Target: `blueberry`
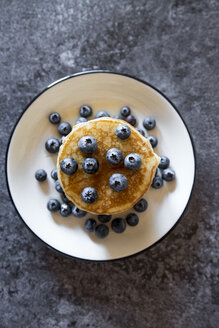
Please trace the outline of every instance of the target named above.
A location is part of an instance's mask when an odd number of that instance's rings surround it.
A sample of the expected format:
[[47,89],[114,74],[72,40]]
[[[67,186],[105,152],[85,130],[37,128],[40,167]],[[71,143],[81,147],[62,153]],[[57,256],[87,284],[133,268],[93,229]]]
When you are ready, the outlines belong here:
[[121,233],[125,231],[126,227],[126,221],[124,219],[120,218],[116,218],[112,220],[111,226],[112,230],[117,233]]
[[148,136],[147,139],[148,139],[150,143],[153,148],[157,146],[158,142],[157,138],[154,136]]
[[107,151],[106,156],[106,158],[107,162],[113,165],[118,165],[123,159],[123,155],[121,151],[122,150],[120,150],[116,148],[111,148],[111,149]]
[[58,126],[58,130],[60,134],[64,136],[68,135],[71,131],[72,129],[71,125],[67,122],[63,122]]
[[141,156],[136,153],[133,153],[129,154],[125,157],[124,162],[125,167],[130,170],[138,170],[140,167],[142,163],[142,161]]
[[120,124],[116,129],[116,133],[117,137],[118,137],[123,140],[127,139],[131,134],[131,130],[129,126],[124,124]]
[[96,223],[95,219],[90,218],[86,220],[84,226],[84,227],[87,232],[92,232],[94,231],[96,227]]
[[61,162],[60,166],[62,171],[63,171],[65,174],[70,175],[74,174],[77,170],[78,168],[78,164],[76,160],[72,158],[64,158]]
[[50,199],[47,204],[47,209],[51,212],[55,212],[59,210],[60,208],[60,202],[56,199]]
[[45,146],[46,150],[51,153],[57,153],[59,150],[60,144],[58,139],[56,138],[50,138],[46,141]]
[[42,182],[46,180],[47,178],[47,174],[45,170],[43,169],[38,169],[35,173],[35,177],[37,181]]
[[68,204],[63,203],[62,205],[61,203],[60,214],[64,217],[65,217],[69,216],[72,212],[72,207]]
[[136,119],[133,115],[129,115],[126,117],[126,121],[133,126],[137,125],[136,124]]
[[127,186],[127,178],[122,174],[116,173],[112,175],[109,180],[109,184],[111,188],[115,191],[119,192],[125,190]]
[[93,158],[87,158],[82,162],[82,166],[84,170],[87,174],[93,174],[97,172],[99,167],[99,163],[97,159]]
[[148,205],[147,201],[143,198],[141,199],[134,205],[134,209],[138,212],[143,212],[147,209]]
[[70,204],[71,202],[66,196],[64,193],[62,194],[61,195],[62,201],[66,204]]
[[110,221],[112,217],[112,215],[98,215],[98,218],[101,223],[106,223]]
[[78,144],[79,148],[82,152],[86,154],[90,154],[96,151],[97,147],[97,142],[95,138],[91,136],[86,136],[84,137],[83,137],[79,140]]
[[95,229],[95,233],[96,237],[101,238],[105,238],[109,233],[109,228],[104,224],[101,224],[97,225]]
[[59,113],[55,112],[54,112],[50,114],[49,117],[49,121],[53,124],[57,124],[61,121],[61,117]]
[[57,179],[55,183],[55,188],[59,193],[63,193],[64,192],[61,186],[59,181]]
[[155,177],[162,177],[162,173],[160,169],[158,168],[157,168],[155,173]]
[[162,173],[162,178],[167,181],[169,181],[167,182],[171,181],[175,179],[175,171],[169,168],[165,169],[164,169]]
[[168,168],[168,167],[170,163],[170,162],[169,158],[165,156],[161,156],[160,162],[158,167],[161,169],[165,169]]
[[154,118],[152,117],[146,117],[143,121],[143,126],[146,128],[144,129],[151,130],[156,126],[156,122]]
[[131,226],[135,226],[139,223],[139,219],[138,215],[134,213],[131,213],[127,215],[126,220],[127,224]]
[[145,131],[142,129],[138,127],[135,129],[141,134],[144,136],[145,136]]
[[82,105],[79,112],[82,117],[88,117],[92,115],[92,109],[91,107],[87,105],[83,105],[83,107]]
[[162,187],[163,183],[163,181],[161,177],[157,176],[155,176],[152,182],[152,187],[156,189],[158,189]]
[[54,168],[51,172],[50,174],[52,179],[56,181],[58,178],[57,169]]
[[78,208],[78,207],[74,205],[72,208],[72,214],[76,217],[80,218],[84,217],[87,213],[87,212]]
[[120,115],[114,115],[113,118],[123,120],[123,117]]
[[92,187],[86,187],[82,190],[81,195],[81,197],[82,201],[83,201],[88,204],[92,204],[93,203],[97,200],[98,196],[96,189],[95,189]]
[[62,136],[59,140],[60,147],[63,143],[63,141],[65,137],[66,136]]
[[123,117],[126,117],[130,115],[131,111],[129,107],[125,106],[121,108],[120,113]]
[[110,115],[108,114],[109,113],[103,110],[101,111],[100,111],[96,114],[95,118],[108,117],[110,117]]
[[75,124],[83,123],[89,121],[84,117],[79,117],[76,122]]

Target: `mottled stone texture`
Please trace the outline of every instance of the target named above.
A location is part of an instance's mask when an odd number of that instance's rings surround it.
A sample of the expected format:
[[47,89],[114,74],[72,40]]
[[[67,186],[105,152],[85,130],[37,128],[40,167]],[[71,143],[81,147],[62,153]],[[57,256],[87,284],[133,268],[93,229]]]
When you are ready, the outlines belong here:
[[[219,316],[219,301],[217,281],[218,255],[218,244],[216,238],[218,231],[218,159],[216,149],[218,120],[216,114],[218,103],[217,75],[218,63],[216,46],[218,42],[218,9],[216,0],[174,0],[170,1],[116,0],[63,0],[0,0],[0,23],[1,31],[0,54],[1,69],[0,92],[1,124],[0,132],[1,166],[0,257],[0,327],[14,328],[21,327],[58,327],[157,328],[191,328],[218,328]],[[176,104],[188,125],[193,136],[197,152],[197,181],[190,207],[178,225],[163,241],[151,249],[133,257],[110,263],[93,263],[67,259],[49,249],[30,233],[20,220],[10,201],[5,184],[4,158],[9,135],[17,119],[31,98],[53,81],[71,73],[92,69],[106,69],[134,75],[146,80],[160,89]]]

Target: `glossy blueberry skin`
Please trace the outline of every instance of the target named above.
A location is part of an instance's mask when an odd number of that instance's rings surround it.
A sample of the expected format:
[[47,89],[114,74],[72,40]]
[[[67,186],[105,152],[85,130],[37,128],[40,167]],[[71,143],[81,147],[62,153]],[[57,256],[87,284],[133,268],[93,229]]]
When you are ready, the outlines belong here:
[[47,178],[47,174],[45,170],[43,169],[38,169],[35,173],[35,177],[37,181],[42,182],[46,180]]
[[72,211],[72,207],[68,204],[63,203],[62,205],[61,203],[60,214],[64,217],[69,217],[67,216],[71,215]]
[[123,120],[125,119],[120,115],[114,115],[113,118]]
[[151,130],[156,126],[156,122],[154,118],[152,117],[146,117],[143,121],[143,126],[146,128],[144,129]]
[[157,176],[155,176],[152,182],[152,185],[151,185],[153,188],[158,189],[162,187],[163,183],[163,181],[161,177]]
[[97,142],[95,138],[91,136],[85,136],[80,139],[78,143],[79,148],[83,153],[87,154],[91,154],[96,151],[98,144],[97,146]]
[[167,181],[170,182],[168,181],[173,181],[175,178],[175,171],[169,168],[165,169],[164,169],[162,173],[162,176],[163,180]]
[[58,132],[62,135],[64,136],[68,135],[71,131],[72,130],[72,126],[67,122],[61,122],[63,123],[59,124],[58,128]]
[[88,204],[92,204],[93,203],[97,200],[98,196],[96,189],[95,189],[91,187],[86,187],[82,190],[81,194],[81,198],[82,200],[83,201]]
[[120,113],[123,117],[126,117],[130,115],[131,113],[131,111],[129,107],[127,106],[125,106],[121,108]]
[[75,173],[76,172],[78,168],[78,164],[76,160],[72,158],[64,158],[61,162],[60,166],[63,173],[68,174],[66,175],[71,175]]
[[63,143],[63,141],[65,137],[66,136],[62,136],[59,140],[60,147]]
[[100,238],[104,238],[107,237],[108,233],[109,235],[109,228],[104,224],[101,224],[97,225],[95,229],[95,233],[96,237]]
[[127,215],[126,220],[127,224],[130,226],[135,226],[139,223],[139,219],[138,215],[134,213],[131,213]]
[[106,223],[110,221],[112,217],[112,215],[98,215],[98,220],[102,223]]
[[99,167],[99,163],[97,159],[95,158],[87,158],[82,162],[82,166],[84,170],[87,174],[93,174],[97,172]]
[[127,186],[127,178],[122,174],[116,173],[112,175],[109,180],[109,184],[112,189],[117,192],[119,192],[125,190]]
[[158,168],[157,168],[155,173],[155,177],[161,177],[162,179],[162,173],[160,169]]
[[125,157],[124,162],[125,167],[130,170],[137,170],[141,167],[142,161],[141,156],[136,153],[132,153],[130,154],[129,154]]
[[64,192],[61,186],[59,181],[57,180],[56,179],[55,186],[56,191],[58,191],[60,193],[64,193]]
[[60,208],[60,202],[56,199],[50,199],[47,204],[47,209],[51,212],[55,212],[59,210]]
[[136,129],[141,135],[145,136],[145,131],[142,129],[138,127]]
[[108,117],[110,117],[109,113],[103,110],[101,111],[100,111],[96,114],[95,118]]
[[116,133],[117,137],[118,137],[123,140],[128,139],[131,134],[131,130],[129,126],[125,124],[119,124],[117,128],[116,129]]
[[169,158],[165,156],[161,156],[161,159],[158,167],[161,169],[165,169],[168,168],[169,164],[170,164],[170,162]]
[[66,204],[71,204],[71,201],[67,198],[65,194],[63,194],[65,193],[61,194],[62,201]]
[[123,159],[123,155],[121,151],[122,150],[120,150],[116,148],[111,148],[111,149],[107,151],[106,155],[106,159],[109,164],[113,165],[117,165],[121,163]]
[[132,115],[128,115],[126,118],[126,121],[133,126],[135,126],[137,121],[136,122],[136,118]]
[[49,117],[49,121],[53,124],[57,124],[61,121],[61,117],[59,113],[55,112],[54,112],[50,114]]
[[87,105],[83,105],[83,107],[82,105],[79,111],[80,116],[85,117],[85,118],[91,116],[92,114],[92,109],[91,107]]
[[97,224],[95,220],[95,219],[90,218],[86,220],[84,226],[85,231],[90,232],[96,231],[95,230]]
[[147,139],[148,139],[150,143],[153,148],[157,146],[158,142],[157,138],[154,136],[148,136]]
[[125,231],[126,227],[126,221],[124,219],[120,218],[115,218],[111,223],[111,227],[113,231],[117,233],[121,233]]
[[138,212],[144,212],[147,208],[148,207],[148,203],[147,203],[146,199],[143,198],[141,199],[134,205],[134,209]]
[[89,121],[84,117],[79,117],[76,122],[75,124],[83,123]]
[[59,150],[60,144],[58,139],[56,138],[50,138],[46,141],[45,146],[46,150],[50,153],[57,153]]
[[72,208],[72,213],[75,217],[80,218],[84,217],[87,213],[86,211],[80,209],[76,206],[74,205]]
[[50,174],[52,179],[56,181],[58,178],[57,170],[55,167],[51,172]]

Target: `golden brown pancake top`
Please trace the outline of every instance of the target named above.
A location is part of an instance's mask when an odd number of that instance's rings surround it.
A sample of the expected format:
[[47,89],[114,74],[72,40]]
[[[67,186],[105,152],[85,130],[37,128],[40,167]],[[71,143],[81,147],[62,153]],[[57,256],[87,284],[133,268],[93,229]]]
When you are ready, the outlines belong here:
[[[116,119],[105,117],[76,125],[68,136],[64,140],[59,152],[57,161],[58,177],[62,187],[67,197],[78,207],[83,210],[96,214],[113,214],[122,212],[132,207],[144,194],[150,186],[160,159],[153,151],[149,141],[138,132],[134,127],[123,121]],[[141,156],[142,162],[140,169],[133,171],[126,168],[123,162],[115,166],[108,163],[106,159],[106,152],[112,148],[117,148],[121,150],[123,154],[123,158],[130,153],[136,153]],[[79,149],[78,144],[79,140],[85,136],[92,136],[97,140],[98,146],[96,151],[92,154],[86,155]],[[109,185],[109,179],[113,173],[120,173],[126,176],[128,183],[126,190],[118,192],[114,191]],[[72,157],[78,162],[78,170],[72,175],[67,175],[61,171],[60,166],[61,161],[67,157]],[[81,191],[86,187],[92,187],[96,189],[98,194],[98,200],[90,205],[82,201],[81,196]],[[93,157],[97,159],[99,163],[99,168],[97,172],[93,174],[89,174],[85,173],[82,167],[82,162],[87,157]],[[129,138],[124,141],[116,136],[116,129],[119,124],[125,124],[129,126],[131,130],[131,134]]]

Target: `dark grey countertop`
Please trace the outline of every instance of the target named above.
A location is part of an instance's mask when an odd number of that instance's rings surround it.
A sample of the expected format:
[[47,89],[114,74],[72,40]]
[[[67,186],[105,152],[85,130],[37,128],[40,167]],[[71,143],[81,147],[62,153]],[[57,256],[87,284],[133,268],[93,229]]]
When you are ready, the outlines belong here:
[[[218,154],[215,149],[218,138],[218,121],[216,117],[218,98],[216,70],[218,66],[216,47],[219,41],[216,12],[217,8],[215,0],[191,1],[100,0],[53,1],[43,0],[0,0],[1,33],[0,52],[1,65],[0,96],[1,119],[0,140],[2,155],[0,165],[1,172],[0,271],[0,327],[8,328],[19,327],[49,327],[146,328],[185,328],[215,328],[219,321],[219,302],[217,273],[218,265],[218,244],[216,237],[218,230]],[[197,154],[197,178],[193,198],[185,215],[173,231],[160,243],[151,249],[133,257],[109,263],[93,263],[65,258],[49,249],[30,233],[20,220],[10,201],[5,182],[5,153],[11,130],[24,108],[33,97],[53,81],[69,74],[91,69],[105,69],[134,75],[151,83],[165,93],[176,105],[187,123],[195,142]]]

